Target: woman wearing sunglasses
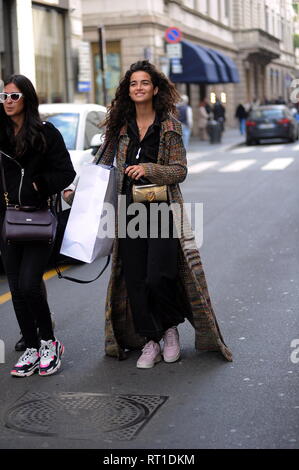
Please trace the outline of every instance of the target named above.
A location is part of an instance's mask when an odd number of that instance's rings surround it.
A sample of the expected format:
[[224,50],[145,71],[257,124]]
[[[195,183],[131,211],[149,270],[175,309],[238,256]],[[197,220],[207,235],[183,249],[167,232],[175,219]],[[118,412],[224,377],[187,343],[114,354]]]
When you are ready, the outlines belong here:
[[[52,124],[41,121],[38,110],[38,97],[30,80],[22,75],[14,75],[4,82],[4,88],[0,95],[0,144],[1,160],[6,182],[8,196],[10,204],[40,208],[46,205],[49,197],[61,191],[74,180],[75,172],[61,134]],[[1,238],[1,252],[12,297],[13,305],[20,328],[25,341],[26,349],[11,371],[11,376],[24,377],[29,376],[38,371],[41,376],[51,375],[59,369],[64,348],[61,342],[54,336],[48,302],[42,279],[52,250],[52,246],[41,242],[30,242],[5,245]],[[0,215],[1,227],[6,207],[2,181],[0,181]],[[39,328],[40,342],[38,337],[37,324]]]

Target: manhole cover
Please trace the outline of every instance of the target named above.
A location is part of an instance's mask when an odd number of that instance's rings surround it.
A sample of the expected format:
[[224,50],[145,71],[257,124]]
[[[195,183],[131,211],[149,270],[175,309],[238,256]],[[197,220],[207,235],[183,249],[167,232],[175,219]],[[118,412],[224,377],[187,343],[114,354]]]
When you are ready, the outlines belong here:
[[62,436],[66,438],[93,439],[99,436],[122,440],[131,440],[149,420],[161,405],[167,400],[167,396],[147,395],[113,395],[97,393],[52,393],[54,394],[29,392],[22,396],[6,413],[5,423],[8,428],[27,433],[48,436]]

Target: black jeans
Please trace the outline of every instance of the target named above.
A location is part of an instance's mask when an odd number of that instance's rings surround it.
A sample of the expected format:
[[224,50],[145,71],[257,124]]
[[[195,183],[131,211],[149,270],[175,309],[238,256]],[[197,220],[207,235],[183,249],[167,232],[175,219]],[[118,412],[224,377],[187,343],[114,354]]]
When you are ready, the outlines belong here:
[[47,300],[46,290],[44,286],[42,278],[47,266],[48,261],[52,250],[52,246],[42,243],[34,242],[36,243],[16,244],[6,245],[4,248],[1,242],[1,249],[6,273],[12,297],[12,301],[18,322],[27,348],[39,348],[37,329],[38,325],[41,338],[44,340],[54,339],[50,312]]
[[[141,336],[145,336],[149,340],[159,342],[166,330],[171,327],[184,322],[184,316],[178,304],[177,299],[178,255],[179,241],[177,237],[162,238],[159,231],[159,238],[132,238],[128,237],[119,239],[120,256],[122,261],[124,275],[132,312],[135,329]],[[170,233],[172,233],[172,226],[173,222],[171,213],[170,220]],[[133,218],[129,216],[126,224]]]

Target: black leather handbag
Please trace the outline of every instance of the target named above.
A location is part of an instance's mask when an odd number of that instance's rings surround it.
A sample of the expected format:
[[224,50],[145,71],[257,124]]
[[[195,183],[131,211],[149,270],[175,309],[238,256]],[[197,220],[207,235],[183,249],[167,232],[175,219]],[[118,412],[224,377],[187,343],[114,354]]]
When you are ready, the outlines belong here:
[[22,206],[20,200],[20,205],[13,205],[9,204],[9,200],[3,166],[1,152],[0,155],[0,162],[2,183],[6,205],[6,210],[3,223],[2,232],[2,237],[5,244],[32,242],[36,241],[50,244],[54,243],[57,226],[57,218],[51,209],[51,198],[48,199],[48,205],[45,207],[37,208],[29,206]]
[[49,208],[37,209],[31,207],[13,206],[8,205],[6,211],[3,222],[2,235],[4,242],[8,244],[21,242],[21,243],[37,241],[51,244],[54,242],[57,225],[57,220],[56,218]]

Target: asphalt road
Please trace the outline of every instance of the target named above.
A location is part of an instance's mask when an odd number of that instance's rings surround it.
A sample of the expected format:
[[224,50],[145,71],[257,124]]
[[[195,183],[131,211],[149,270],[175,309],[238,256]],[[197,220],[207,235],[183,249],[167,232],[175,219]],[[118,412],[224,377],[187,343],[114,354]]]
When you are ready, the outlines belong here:
[[[181,187],[186,201],[203,203],[204,226],[201,253],[212,300],[224,338],[234,354],[234,363],[225,362],[217,353],[199,353],[194,350],[194,332],[187,322],[180,326],[182,359],[176,364],[161,363],[149,370],[136,369],[137,351],[122,363],[103,355],[104,308],[108,271],[98,282],[82,286],[52,277],[47,282],[50,306],[55,314],[57,336],[64,342],[66,349],[62,368],[55,376],[42,378],[37,375],[24,379],[10,378],[9,371],[18,358],[13,346],[19,335],[11,303],[4,295],[8,291],[5,276],[1,277],[0,336],[5,342],[5,363],[0,365],[0,449],[292,449],[299,448],[299,408],[298,385],[299,356],[298,299],[298,231],[299,223],[298,208],[299,142],[292,144],[268,144],[252,147],[240,146],[225,151],[219,145],[204,151],[193,145],[189,154],[189,176]],[[90,265],[71,266],[67,273],[89,279],[99,271],[101,263],[97,261]],[[126,434],[126,416],[144,409],[142,399],[147,405],[147,414],[133,430]],[[58,423],[52,422],[55,399],[64,401],[64,414],[54,416]],[[107,405],[101,413],[92,412],[105,400]],[[96,415],[98,420],[94,428],[90,424]],[[122,409],[124,400],[127,404],[126,413]],[[131,401],[135,398],[140,401],[138,406]]]

